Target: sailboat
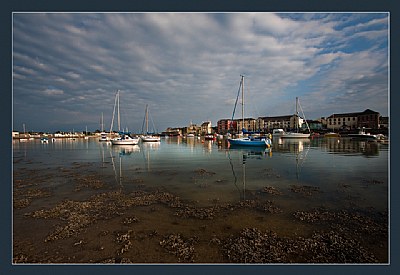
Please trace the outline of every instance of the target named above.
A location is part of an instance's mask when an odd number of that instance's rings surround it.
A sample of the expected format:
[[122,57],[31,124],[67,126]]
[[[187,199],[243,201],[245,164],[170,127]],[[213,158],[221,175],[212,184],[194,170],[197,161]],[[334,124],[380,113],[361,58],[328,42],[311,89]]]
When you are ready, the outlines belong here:
[[[295,122],[295,132],[284,132],[286,133],[282,135],[281,138],[308,138],[310,137],[310,133],[301,133],[299,131],[299,118],[298,111],[299,101],[297,96],[296,99],[296,110],[295,117],[296,121]],[[306,120],[306,124],[309,131],[310,132],[310,129]],[[303,116],[305,119],[304,113],[302,110],[301,106],[300,106]]]
[[99,141],[101,142],[105,142],[109,141],[109,139],[106,132],[104,130],[103,116],[103,112],[102,114],[101,121],[101,129]]
[[[271,141],[269,138],[263,137],[258,137],[260,136],[254,137],[250,135],[246,137],[234,138],[229,138],[228,141],[231,147],[232,146],[253,146],[266,147],[270,147],[271,145]],[[241,79],[239,89],[240,92],[240,88],[241,86],[242,94],[242,124],[244,128],[244,75],[241,75]],[[238,93],[233,113],[232,117],[232,121],[233,121],[233,117],[235,112],[235,110],[239,95],[239,92]],[[243,129],[242,130],[243,134],[247,132],[243,127]]]
[[135,145],[139,143],[140,138],[136,137],[131,137],[129,132],[122,132],[120,129],[120,117],[119,98],[119,89],[116,94],[113,115],[110,132],[111,133],[112,131],[114,119],[115,111],[116,106],[117,106],[118,124],[118,133],[119,133],[118,137],[112,139],[111,142],[114,145]]
[[161,137],[153,135],[148,131],[148,116],[149,114],[148,109],[148,105],[146,105],[145,116],[144,124],[145,122],[146,124],[146,134],[141,136],[141,140],[144,142],[159,142]]

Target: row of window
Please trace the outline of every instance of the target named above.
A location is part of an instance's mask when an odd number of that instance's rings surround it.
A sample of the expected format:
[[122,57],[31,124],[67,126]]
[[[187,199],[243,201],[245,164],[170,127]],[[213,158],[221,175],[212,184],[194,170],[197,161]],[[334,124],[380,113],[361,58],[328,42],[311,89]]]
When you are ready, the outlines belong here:
[[[349,117],[348,116],[347,121],[351,121],[351,118]],[[354,121],[357,119],[354,117],[352,117],[352,120]],[[332,119],[330,117],[329,121],[331,124]],[[336,119],[337,118],[333,118],[333,121],[336,122]],[[339,118],[337,119],[340,123],[341,119],[341,118]],[[343,118],[343,121],[347,120],[345,119],[347,118]]]

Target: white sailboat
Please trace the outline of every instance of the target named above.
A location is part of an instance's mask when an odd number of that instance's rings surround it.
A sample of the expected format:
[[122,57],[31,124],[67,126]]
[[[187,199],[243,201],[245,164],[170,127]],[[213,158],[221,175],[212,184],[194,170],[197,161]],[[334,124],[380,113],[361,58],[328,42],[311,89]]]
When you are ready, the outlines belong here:
[[[250,135],[246,137],[234,138],[229,138],[228,141],[231,147],[232,146],[251,146],[266,147],[270,147],[271,145],[271,141],[269,138],[256,136],[254,137]],[[242,91],[242,125],[244,128],[244,77],[242,74],[240,84]],[[245,133],[245,129],[243,129],[242,132]],[[234,115],[235,110],[234,109],[233,114]],[[236,102],[237,102],[238,98],[237,97]],[[235,109],[236,107],[236,103],[235,104]],[[239,92],[238,95],[239,97]]]
[[150,133],[149,134],[148,119],[149,114],[148,109],[148,105],[146,105],[145,114],[145,119],[144,121],[146,125],[146,134],[145,134],[141,136],[141,140],[144,142],[159,142],[161,137],[153,135]]
[[112,119],[110,133],[112,132],[113,125],[116,105],[117,106],[118,124],[118,133],[119,133],[118,137],[111,139],[111,143],[114,145],[136,145],[138,144],[140,139],[137,137],[131,137],[129,132],[121,132],[120,123],[120,117],[119,98],[119,89],[116,94],[115,102],[114,106],[113,117]]
[[296,131],[294,132],[285,132],[282,136],[281,134],[281,138],[309,138],[310,136],[310,129],[306,120],[306,124],[309,131],[309,133],[300,133],[299,130],[299,122],[298,107],[299,105],[302,112],[304,119],[305,119],[304,113],[299,103],[298,97],[296,97],[296,110],[295,117],[296,121],[295,122],[295,127]]
[[107,134],[104,130],[104,125],[103,114],[102,112],[101,121],[101,129],[99,141],[101,142],[105,142],[109,141],[109,138]]

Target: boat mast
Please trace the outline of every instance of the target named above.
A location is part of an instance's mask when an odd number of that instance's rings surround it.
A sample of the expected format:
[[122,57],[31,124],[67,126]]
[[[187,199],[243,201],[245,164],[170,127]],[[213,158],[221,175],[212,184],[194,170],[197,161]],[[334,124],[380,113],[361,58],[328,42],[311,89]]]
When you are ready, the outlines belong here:
[[296,122],[295,127],[297,133],[298,131],[299,118],[298,115],[298,97],[296,97],[296,114],[295,112],[296,118]]
[[113,112],[111,124],[110,131],[110,135],[113,130],[113,126],[115,114],[116,104],[117,106],[118,92],[120,91],[117,91],[115,98],[115,100]]
[[118,103],[118,107],[117,105],[118,111],[118,131],[120,131],[120,103],[119,90],[117,91]]
[[103,113],[102,111],[101,122],[101,132],[104,132],[104,124],[103,117]]
[[244,127],[244,77],[245,76],[241,75],[242,81],[242,130]]
[[148,134],[148,104],[146,104],[146,111],[145,115],[146,121],[146,134]]

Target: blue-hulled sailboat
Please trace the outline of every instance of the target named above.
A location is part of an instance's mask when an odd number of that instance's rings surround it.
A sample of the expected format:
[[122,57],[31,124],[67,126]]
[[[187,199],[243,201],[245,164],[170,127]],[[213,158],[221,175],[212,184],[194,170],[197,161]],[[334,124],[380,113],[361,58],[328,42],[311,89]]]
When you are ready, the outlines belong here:
[[[265,147],[270,147],[272,143],[271,144],[271,139],[267,138],[268,137],[256,136],[252,136],[252,134],[248,132],[244,129],[242,129],[242,133],[244,134],[248,134],[248,137],[232,138],[228,139],[230,146],[244,146]],[[234,120],[233,119],[237,103],[240,92],[240,88],[241,88],[242,94],[242,124],[244,127],[244,77],[242,74],[238,93],[235,104],[234,109],[232,116],[232,121]]]

